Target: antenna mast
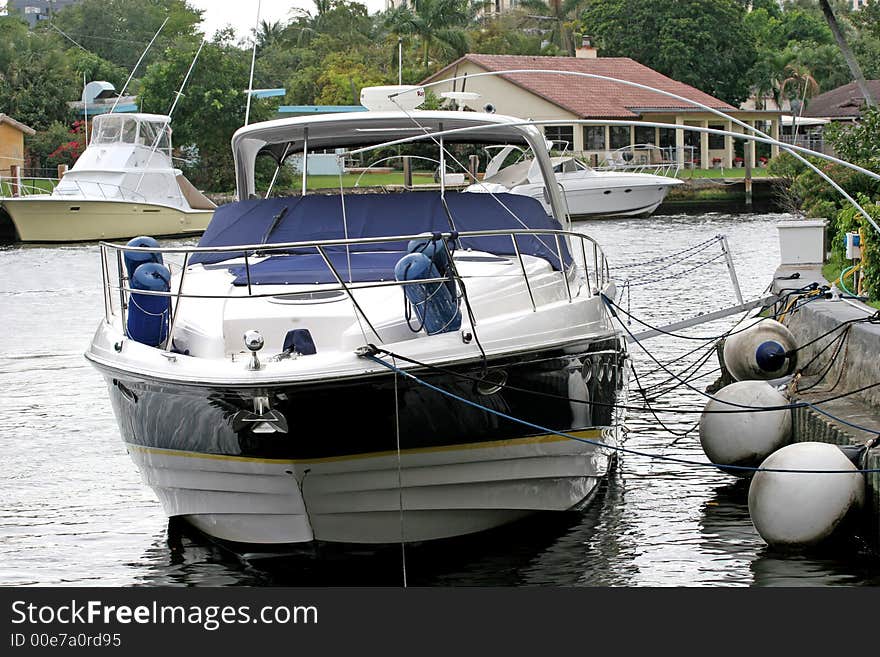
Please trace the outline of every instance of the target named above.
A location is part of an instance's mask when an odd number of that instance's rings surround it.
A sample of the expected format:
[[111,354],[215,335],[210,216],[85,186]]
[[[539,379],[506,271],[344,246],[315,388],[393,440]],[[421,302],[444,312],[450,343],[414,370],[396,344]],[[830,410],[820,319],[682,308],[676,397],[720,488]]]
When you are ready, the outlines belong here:
[[250,72],[249,82],[246,105],[246,112],[244,124],[246,127],[249,123],[249,115],[252,96],[254,71],[257,42],[257,32],[259,28],[259,21],[261,4],[261,0],[258,0],[257,17],[254,33],[254,39]]
[[[84,126],[85,142],[84,149],[88,147],[89,143],[88,118],[87,100],[84,99],[83,105],[84,119]],[[86,73],[87,72],[83,71],[83,86],[84,92],[86,85]]]
[[169,19],[167,16],[144,50],[131,72],[123,88],[117,97],[110,111],[110,114],[114,112],[118,104],[120,99],[124,94],[136,71],[143,59]]
[[175,93],[175,97],[171,107],[168,113],[169,119],[172,115],[180,98],[183,94],[183,90],[187,82],[199,56],[207,40],[203,39],[194,57],[186,74],[179,90]]
[[[163,125],[163,130],[158,132],[155,136],[147,163],[149,165],[161,139],[165,127],[170,126],[170,121],[179,99],[183,95],[183,90],[187,82],[199,56],[207,40],[203,39],[186,73],[179,90],[175,93],[175,97],[168,114],[168,120]],[[138,192],[148,170],[144,169],[142,172],[134,191]]]

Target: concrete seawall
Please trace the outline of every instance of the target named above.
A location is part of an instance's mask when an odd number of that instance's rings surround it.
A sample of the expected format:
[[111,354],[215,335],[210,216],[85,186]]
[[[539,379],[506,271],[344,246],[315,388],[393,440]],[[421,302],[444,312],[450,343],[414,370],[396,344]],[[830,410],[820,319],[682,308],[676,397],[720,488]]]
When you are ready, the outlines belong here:
[[[794,388],[793,401],[824,402],[819,406],[827,415],[809,407],[795,409],[793,416],[793,437],[796,442],[815,441],[843,445],[861,445],[877,437],[880,430],[880,385],[828,402],[823,400],[880,382],[880,324],[863,321],[851,324],[849,329],[842,328],[806,347],[799,354],[799,368],[808,365]],[[809,303],[787,318],[785,323],[792,331],[798,344],[805,344],[852,320],[868,318],[875,313],[874,309],[858,302],[846,300],[818,300]],[[782,293],[816,282],[823,286],[828,284],[821,274],[821,266],[781,266],[774,275],[773,292]],[[866,474],[867,492],[866,501],[872,537],[880,544],[880,472]],[[869,449],[863,468],[880,470],[880,448]],[[796,272],[801,276],[795,280],[780,280]],[[875,431],[866,431],[850,426],[848,422]]]

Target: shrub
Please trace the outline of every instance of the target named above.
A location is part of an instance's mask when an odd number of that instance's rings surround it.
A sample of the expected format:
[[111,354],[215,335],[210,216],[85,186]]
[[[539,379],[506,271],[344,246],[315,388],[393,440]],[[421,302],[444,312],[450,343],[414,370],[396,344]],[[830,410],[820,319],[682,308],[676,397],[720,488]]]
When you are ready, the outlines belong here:
[[[864,278],[864,289],[870,298],[875,300],[880,298],[880,235],[867,220],[856,208],[850,205],[838,212],[836,219],[836,229],[829,233],[832,237],[832,252],[835,258],[845,263],[845,236],[847,232],[861,231],[864,238],[862,245],[862,267],[861,271]],[[880,224],[880,204],[872,203],[866,196],[860,196],[857,200],[876,222]]]

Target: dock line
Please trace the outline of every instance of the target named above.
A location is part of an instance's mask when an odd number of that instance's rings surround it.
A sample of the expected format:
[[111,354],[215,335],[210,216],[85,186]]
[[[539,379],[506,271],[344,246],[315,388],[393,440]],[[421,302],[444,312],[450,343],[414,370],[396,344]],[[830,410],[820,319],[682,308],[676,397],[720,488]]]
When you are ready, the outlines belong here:
[[609,444],[601,441],[578,437],[568,433],[551,429],[507,414],[485,406],[429,383],[398,367],[381,359],[369,351],[361,356],[391,371],[433,391],[472,407],[544,433],[555,435],[579,442],[631,455],[694,466],[754,472],[774,472],[800,474],[836,474],[871,473],[880,472],[880,468],[874,469],[822,470],[801,470],[730,465],[718,465],[711,463],[647,452]]

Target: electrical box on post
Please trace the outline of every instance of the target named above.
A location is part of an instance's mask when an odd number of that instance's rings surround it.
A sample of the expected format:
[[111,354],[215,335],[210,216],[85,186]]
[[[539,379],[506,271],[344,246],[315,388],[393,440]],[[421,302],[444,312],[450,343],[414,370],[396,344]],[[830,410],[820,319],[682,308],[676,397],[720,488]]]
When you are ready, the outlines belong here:
[[861,258],[860,237],[859,232],[848,232],[845,236],[845,255],[847,259],[857,259]]

